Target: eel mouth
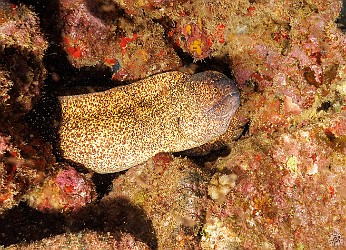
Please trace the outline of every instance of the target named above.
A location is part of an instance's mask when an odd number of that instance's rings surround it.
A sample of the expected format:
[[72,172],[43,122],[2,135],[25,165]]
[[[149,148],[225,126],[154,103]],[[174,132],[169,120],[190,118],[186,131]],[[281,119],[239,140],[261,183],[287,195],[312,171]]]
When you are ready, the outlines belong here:
[[234,91],[228,94],[227,94],[213,105],[207,112],[207,115],[210,116],[221,119],[229,118],[230,117],[235,113],[238,108],[240,104],[240,95],[238,91]]

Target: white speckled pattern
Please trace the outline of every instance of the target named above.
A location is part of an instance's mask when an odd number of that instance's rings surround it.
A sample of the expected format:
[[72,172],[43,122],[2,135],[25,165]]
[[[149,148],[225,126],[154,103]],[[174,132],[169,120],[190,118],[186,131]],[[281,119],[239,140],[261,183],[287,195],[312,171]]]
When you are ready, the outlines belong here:
[[102,92],[80,95],[59,97],[62,114],[59,132],[60,138],[60,146],[63,156],[67,159],[83,164],[88,168],[99,173],[110,173],[124,170],[141,163],[160,152],[177,152],[199,146],[217,137],[226,131],[232,116],[239,105],[239,93],[235,84],[224,75],[218,72],[208,71],[192,75],[175,71],[152,76],[129,85],[118,87]]

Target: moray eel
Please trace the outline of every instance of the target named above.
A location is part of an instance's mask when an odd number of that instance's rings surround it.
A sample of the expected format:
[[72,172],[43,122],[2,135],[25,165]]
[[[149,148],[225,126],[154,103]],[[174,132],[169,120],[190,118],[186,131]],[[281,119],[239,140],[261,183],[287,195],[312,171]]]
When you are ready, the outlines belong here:
[[133,83],[129,85],[121,86],[102,92],[70,96],[60,96],[58,99],[61,106],[61,121],[59,129],[60,148],[63,157],[81,164],[97,173],[110,173],[122,171],[145,161],[160,152],[178,152],[200,146],[226,132],[232,116],[238,108],[240,101],[240,95],[235,83],[223,74],[215,71],[208,71],[191,75],[175,71],[155,75]]

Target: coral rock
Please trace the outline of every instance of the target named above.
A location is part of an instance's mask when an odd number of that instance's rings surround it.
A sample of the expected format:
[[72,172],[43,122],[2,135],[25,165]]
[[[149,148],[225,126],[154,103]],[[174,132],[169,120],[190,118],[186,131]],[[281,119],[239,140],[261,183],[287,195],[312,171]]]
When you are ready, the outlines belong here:
[[136,80],[153,74],[178,68],[180,65],[180,60],[177,56],[172,48],[170,48],[164,40],[164,29],[159,25],[149,21],[145,25],[133,28],[133,23],[129,21],[126,15],[118,15],[123,11],[113,4],[106,6],[106,4],[93,4],[89,1],[82,0],[70,2],[72,1],[60,0],[61,12],[61,19],[63,23],[63,45],[70,61],[75,67],[92,66],[99,65],[109,67],[113,74],[113,79],[120,80]]
[[5,249],[12,249],[27,250],[50,249],[54,250],[63,249],[101,249],[128,250],[149,250],[150,248],[145,244],[135,239],[134,237],[127,233],[107,233],[88,231],[83,231],[76,233],[67,233],[48,238],[32,243],[13,245]]
[[56,173],[51,173],[49,177],[45,179],[43,184],[35,187],[27,194],[27,201],[30,206],[41,211],[50,212],[63,212],[76,211],[82,207],[96,199],[96,194],[94,184],[86,176],[77,172],[74,168],[67,166],[68,167],[58,166]]
[[15,113],[22,114],[28,112],[32,107],[33,103],[37,98],[43,85],[43,81],[46,75],[46,71],[43,65],[43,55],[47,47],[47,43],[40,31],[38,19],[36,15],[30,9],[23,5],[17,5],[4,1],[0,1],[0,55],[1,59],[0,66],[0,112],[4,115],[8,115],[10,112]]

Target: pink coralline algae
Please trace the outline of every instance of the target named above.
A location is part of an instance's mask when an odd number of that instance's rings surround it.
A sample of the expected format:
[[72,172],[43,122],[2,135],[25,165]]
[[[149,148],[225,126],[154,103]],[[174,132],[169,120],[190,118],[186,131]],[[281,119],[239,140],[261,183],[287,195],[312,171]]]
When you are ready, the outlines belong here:
[[[270,249],[312,248],[319,246],[328,249],[332,247],[345,248],[344,238],[346,234],[345,216],[343,211],[346,206],[345,169],[346,164],[344,135],[345,131],[345,67],[341,66],[324,97],[313,102],[312,107],[303,111],[300,115],[294,114],[284,116],[285,109],[284,99],[281,105],[277,106],[271,105],[271,109],[266,116],[257,115],[253,116],[256,120],[250,126],[250,131],[253,135],[230,144],[231,151],[229,156],[219,160],[213,165],[217,172],[210,182],[208,192],[211,199],[207,209],[206,222],[203,227],[201,243],[204,249],[217,249],[221,247],[252,249],[260,246]],[[258,99],[249,98],[248,102],[263,105],[268,99],[255,95]],[[274,123],[281,120],[285,126]],[[258,126],[265,121],[268,126]],[[242,107],[247,111],[247,103]],[[325,107],[325,103],[333,103]]]
[[43,184],[35,187],[33,189],[29,194],[27,200],[29,205],[41,211],[50,212],[63,212],[76,211],[82,207],[96,199],[96,194],[95,189],[92,183],[88,178],[71,167],[65,167],[59,166],[59,170],[55,174],[51,174],[48,178],[46,178]]
[[309,249],[318,245],[328,249],[331,236],[335,230],[339,230],[341,235],[345,235],[345,220],[343,211],[346,204],[345,187],[345,158],[338,154],[333,153],[326,143],[321,143],[318,138],[311,137],[308,129],[289,135],[284,134],[277,138],[255,137],[243,140],[235,146],[230,155],[215,165],[219,171],[227,176],[234,176],[233,181],[220,181],[220,175],[217,187],[214,180],[209,187],[209,196],[215,200],[209,204],[207,211],[207,217],[203,232],[202,245],[207,249],[217,249],[222,246],[239,247],[246,249],[252,249],[259,246],[267,246],[271,249],[289,249],[300,246]]

